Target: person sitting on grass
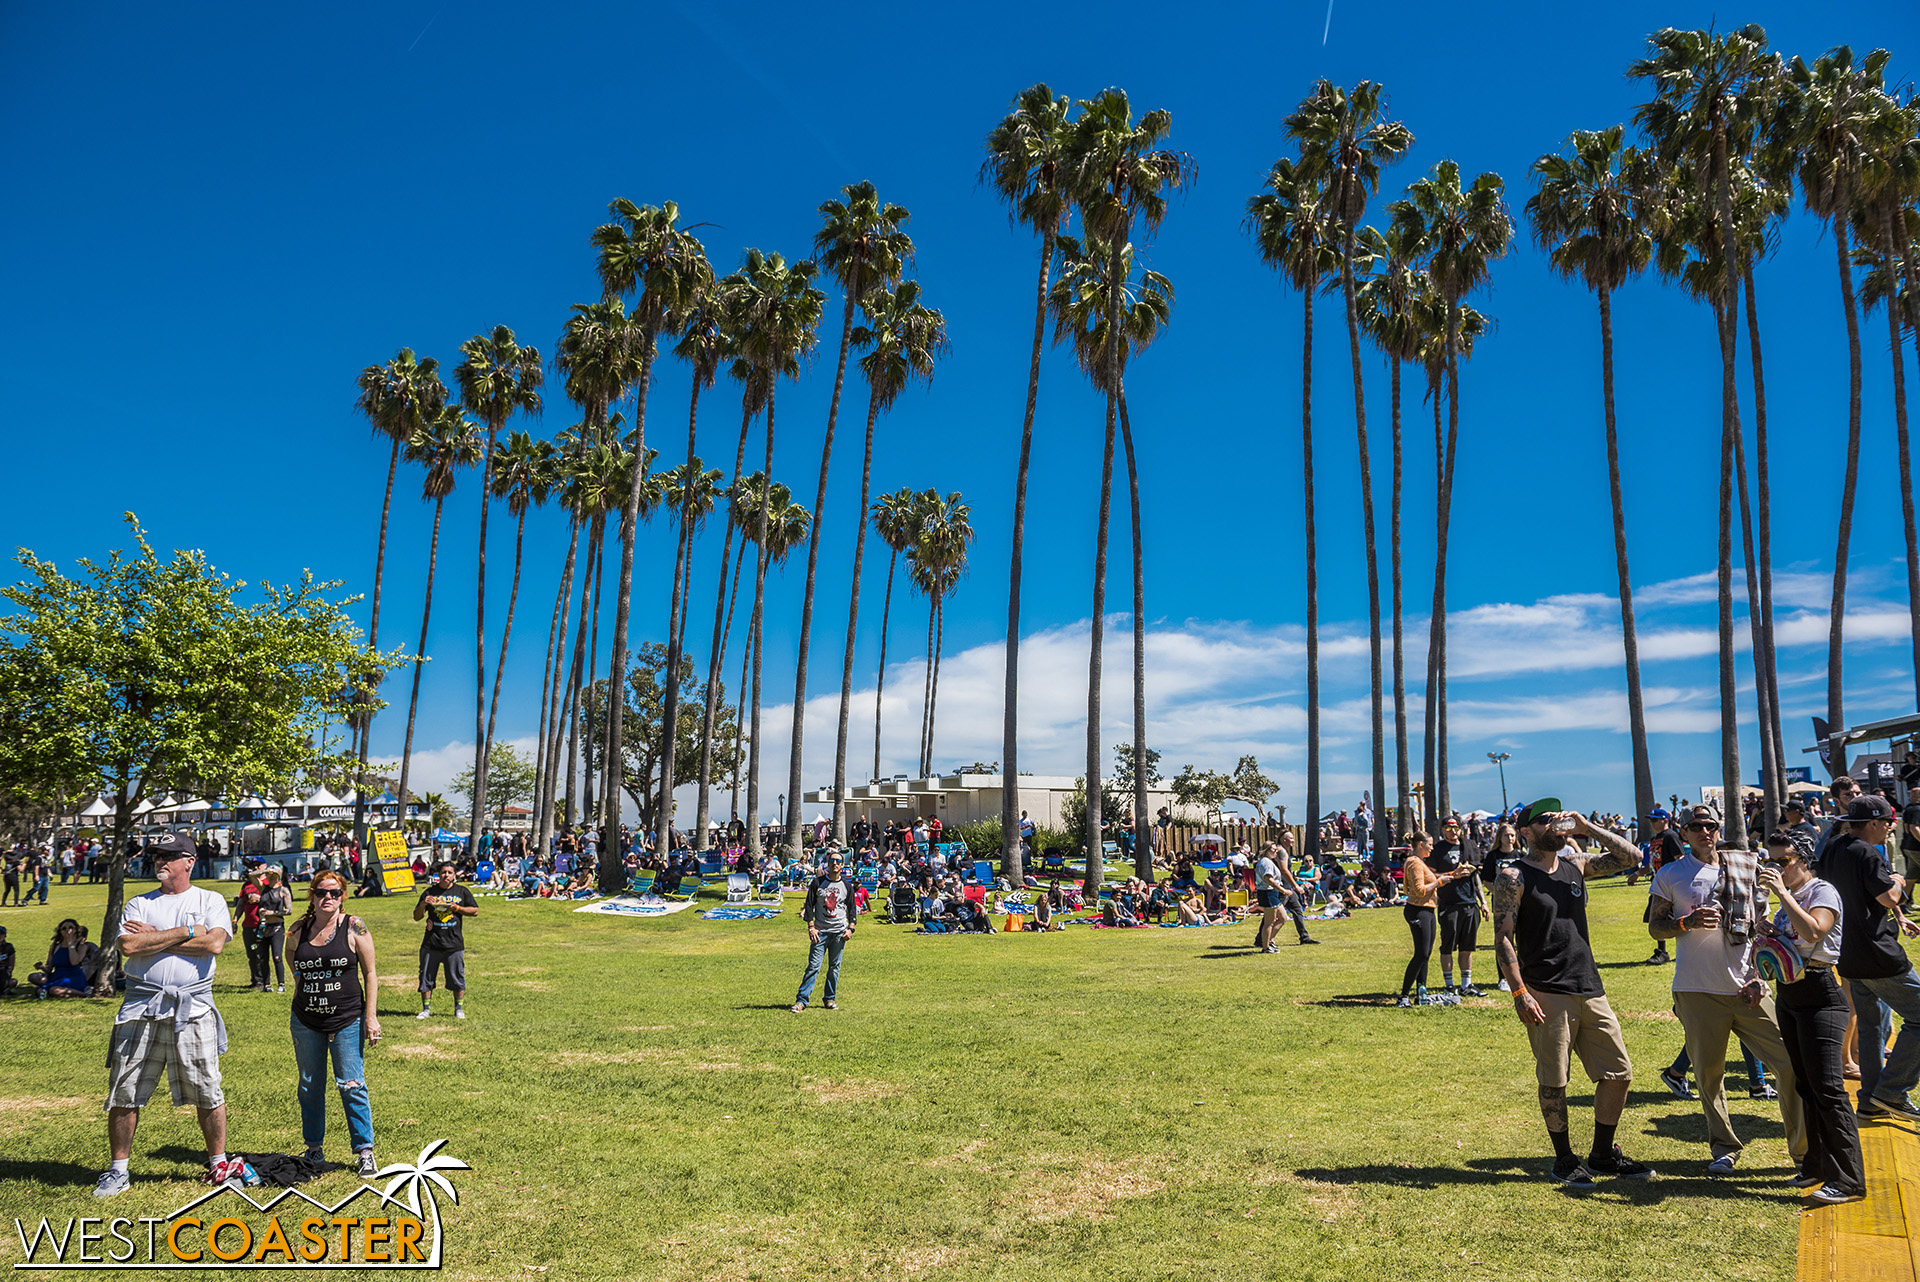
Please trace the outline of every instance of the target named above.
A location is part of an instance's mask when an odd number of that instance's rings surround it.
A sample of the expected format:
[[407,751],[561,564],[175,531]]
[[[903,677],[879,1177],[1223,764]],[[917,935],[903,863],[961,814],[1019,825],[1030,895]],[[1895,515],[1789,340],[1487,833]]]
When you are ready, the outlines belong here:
[[955,920],[958,931],[992,934],[994,930],[987,916],[978,904],[963,897],[955,905]]
[[72,918],[66,918],[56,927],[48,955],[41,969],[32,973],[28,980],[47,997],[83,997],[87,995],[101,956],[99,948],[88,940],[86,928]]
[[1176,910],[1179,926],[1202,926],[1214,924],[1206,911],[1204,902],[1197,889],[1188,889],[1177,901]]

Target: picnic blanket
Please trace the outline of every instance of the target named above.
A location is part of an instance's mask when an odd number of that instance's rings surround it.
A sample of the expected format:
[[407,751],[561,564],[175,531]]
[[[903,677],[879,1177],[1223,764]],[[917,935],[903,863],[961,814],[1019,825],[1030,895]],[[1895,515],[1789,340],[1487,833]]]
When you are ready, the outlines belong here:
[[[713,907],[698,914],[706,920],[731,921],[769,919],[781,914],[782,908],[769,904],[734,904]],[[692,900],[674,906],[680,908],[692,906]]]
[[594,913],[633,917],[658,917],[672,914],[692,907],[692,901],[671,902],[657,899],[638,899],[627,895],[582,905],[572,910],[577,913]]

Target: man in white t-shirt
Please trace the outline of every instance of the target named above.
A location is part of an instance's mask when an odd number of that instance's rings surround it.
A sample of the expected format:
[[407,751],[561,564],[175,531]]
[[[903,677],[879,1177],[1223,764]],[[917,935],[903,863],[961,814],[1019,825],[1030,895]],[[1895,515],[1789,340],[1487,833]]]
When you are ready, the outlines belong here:
[[126,993],[110,1038],[108,1120],[111,1166],[94,1185],[95,1197],[112,1197],[130,1188],[129,1162],[140,1109],[147,1104],[164,1070],[175,1106],[194,1104],[209,1156],[208,1184],[225,1184],[244,1176],[244,1162],[226,1155],[226,1117],[218,1057],[226,1051],[226,1027],[210,996],[216,959],[233,934],[233,923],[222,896],[190,884],[197,851],[189,838],[169,833],[146,847],[161,886],[126,903],[117,940],[125,961]]
[[1758,887],[1756,861],[1751,852],[1715,848],[1721,830],[1717,814],[1709,807],[1696,805],[1679,818],[1688,853],[1660,868],[1650,889],[1649,928],[1653,939],[1675,939],[1674,1012],[1682,1024],[1706,1118],[1713,1159],[1707,1170],[1715,1175],[1731,1175],[1744,1145],[1734,1131],[1726,1107],[1724,1075],[1729,1034],[1736,1034],[1775,1075],[1790,1154],[1797,1164],[1807,1151],[1807,1137],[1802,1103],[1771,999],[1752,965],[1750,945],[1757,925],[1766,920],[1767,895]]

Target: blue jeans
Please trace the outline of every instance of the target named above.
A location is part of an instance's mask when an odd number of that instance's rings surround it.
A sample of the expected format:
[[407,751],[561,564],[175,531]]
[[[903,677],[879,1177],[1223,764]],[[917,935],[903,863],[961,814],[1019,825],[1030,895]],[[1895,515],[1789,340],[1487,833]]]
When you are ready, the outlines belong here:
[[[1880,978],[1851,978],[1847,980],[1858,1020],[1858,1046],[1861,1075],[1859,1100],[1878,1099],[1904,1102],[1920,1079],[1920,979],[1911,968],[1899,976]],[[1890,1057],[1884,1053],[1889,1021],[1889,1007],[1903,1021]]]
[[36,879],[30,895],[37,893],[40,903],[44,905],[48,902],[49,888],[49,875],[43,871]]
[[361,1042],[362,1022],[358,1020],[343,1030],[330,1035],[310,1029],[296,1017],[290,1020],[298,1073],[298,1095],[304,1143],[309,1150],[321,1149],[326,1129],[326,1103],[323,1084],[329,1058],[347,1120],[351,1148],[357,1152],[374,1144],[369,1092],[365,1081]]
[[804,1005],[809,1003],[824,957],[827,963],[825,1001],[832,1002],[836,999],[839,970],[846,937],[842,934],[823,933],[811,943],[807,966],[797,994],[796,1004]]

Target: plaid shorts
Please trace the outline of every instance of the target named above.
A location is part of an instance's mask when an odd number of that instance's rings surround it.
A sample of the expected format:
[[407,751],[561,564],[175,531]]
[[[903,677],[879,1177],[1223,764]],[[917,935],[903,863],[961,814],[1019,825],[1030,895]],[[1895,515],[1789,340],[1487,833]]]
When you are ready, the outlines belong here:
[[115,1024],[110,1039],[108,1108],[138,1108],[147,1105],[164,1070],[168,1078],[173,1104],[212,1109],[224,1104],[219,1062],[217,1021],[208,1012],[190,1021],[142,1018]]

